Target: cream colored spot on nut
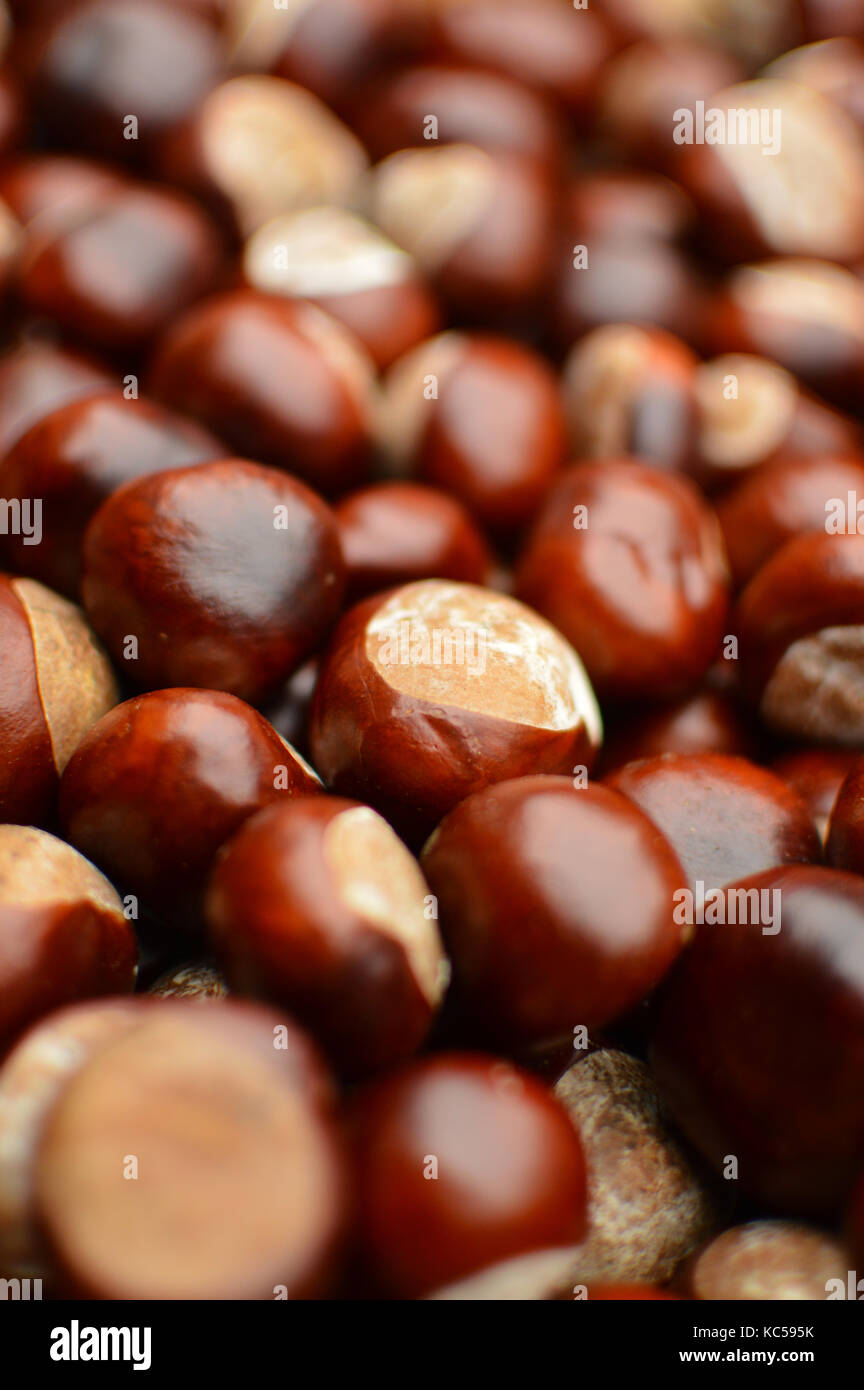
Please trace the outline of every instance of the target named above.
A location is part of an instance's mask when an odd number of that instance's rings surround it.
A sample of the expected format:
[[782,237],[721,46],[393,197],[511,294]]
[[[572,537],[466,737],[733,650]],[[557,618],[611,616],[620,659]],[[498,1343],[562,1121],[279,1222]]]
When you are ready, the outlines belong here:
[[377,166],[372,175],[371,207],[373,219],[396,243],[407,251],[427,270],[434,271],[443,266],[455,251],[479,226],[492,198],[495,180],[495,164],[485,152],[469,145],[452,145],[433,149],[403,150],[388,157]]
[[435,920],[425,916],[425,902],[429,889],[415,859],[383,818],[369,808],[359,807],[341,813],[328,824],[324,837],[324,852],[343,900],[352,911],[402,945],[420,990],[433,1008],[439,1006],[449,980],[449,967]]
[[367,165],[365,151],[346,126],[319,100],[303,88],[272,76],[236,76],[218,87],[205,99],[200,118],[201,139],[205,162],[217,186],[234,202],[243,232],[250,234],[275,215],[316,204],[350,202]]
[[826,1299],[828,1281],[839,1278],[845,1287],[852,1257],[850,1252],[825,1233],[801,1223],[779,1220],[760,1220],[722,1232],[699,1256],[692,1274],[694,1296],[707,1300],[763,1301],[767,1300],[798,1301]]
[[864,625],[828,627],[794,642],[780,659],[763,692],[761,711],[763,718],[774,730],[811,741],[854,746],[864,743]]
[[603,736],[599,707],[581,660],[559,632],[525,605],[506,595],[472,585],[430,580],[404,586],[379,606],[366,625],[366,657],[383,680],[400,693],[428,704],[448,706],[534,728],[557,730],[585,728],[593,744]]
[[336,370],[346,388],[354,398],[359,412],[371,432],[377,407],[378,389],[374,364],[357,339],[337,320],[313,305],[300,302],[296,306],[296,324],[301,333],[318,345],[325,357]]
[[783,258],[772,261],[740,267],[732,276],[729,287],[732,299],[749,313],[812,321],[864,342],[864,282],[847,269],[819,260]]
[[42,1277],[45,1272],[32,1209],[33,1164],[42,1123],[64,1085],[98,1048],[140,1021],[140,1005],[136,1000],[101,1000],[89,1007],[76,1007],[52,1016],[28,1034],[9,1056],[0,1071],[0,1268],[7,1277]]
[[58,905],[83,900],[101,909],[123,916],[122,902],[114,888],[95,866],[70,846],[46,832],[30,827],[3,824],[0,828],[0,904],[29,907]]
[[364,219],[345,209],[330,206],[315,208],[273,219],[255,232],[246,244],[243,261],[247,281],[257,289],[303,298],[350,294],[392,286],[409,280],[415,272],[410,257]]
[[[695,387],[700,419],[700,453],[706,461],[720,467],[735,466],[745,468],[779,449],[790,431],[799,395],[797,384],[791,374],[772,362],[748,354],[727,354],[704,364],[697,370]],[[730,394],[728,389],[734,377],[736,394]]]
[[629,451],[629,402],[653,366],[652,337],[638,326],[613,324],[604,326],[590,333],[570,353],[564,368],[563,388],[572,444],[580,453],[594,456],[624,454]]
[[578,1247],[560,1247],[535,1252],[490,1266],[467,1278],[427,1295],[427,1301],[538,1301],[556,1298],[570,1291],[574,1282],[572,1272]]
[[119,697],[111,666],[78,608],[35,581],[17,578],[12,585],[25,611],[33,638],[40,697],[52,745],[54,763],[61,774],[84,735],[100,718],[117,704]]
[[[75,1267],[90,1284],[110,1289],[117,1298],[199,1299],[262,1296],[275,1282],[302,1281],[337,1229],[337,1176],[329,1132],[300,1089],[290,1087],[269,1062],[212,1029],[202,1035],[199,1024],[166,1004],[131,1033],[103,1049],[71,1081],[52,1112],[37,1162],[36,1185],[40,1211],[58,1247],[74,1254]],[[123,1182],[119,1173],[123,1153],[139,1158],[141,1181]]]
[[404,473],[417,450],[445,382],[464,355],[468,345],[465,337],[455,331],[437,335],[408,353],[392,366],[386,376],[380,402],[376,439],[385,459],[397,473]]
[[724,143],[713,147],[742,196],[764,240],[780,254],[813,256],[844,260],[860,255],[864,225],[864,147],[853,122],[839,107],[808,87],[775,79],[760,79],[730,87],[710,98],[711,109],[780,112],[780,121],[771,116],[781,146],[775,155],[763,155],[761,143]]
[[223,0],[225,15],[223,23],[226,44],[234,67],[249,70],[261,70],[270,67],[290,41],[298,23],[306,11],[316,4],[318,0],[278,0],[278,9],[275,0]]

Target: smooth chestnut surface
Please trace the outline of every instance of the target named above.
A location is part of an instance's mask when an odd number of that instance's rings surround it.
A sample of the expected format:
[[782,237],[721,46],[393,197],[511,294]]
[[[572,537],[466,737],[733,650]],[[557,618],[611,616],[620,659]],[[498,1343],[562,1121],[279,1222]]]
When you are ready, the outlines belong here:
[[72,155],[39,153],[23,155],[0,170],[0,197],[13,213],[28,236],[61,227],[93,211],[95,206],[128,186],[125,175],[107,164]]
[[698,754],[711,753],[750,757],[757,751],[755,732],[735,697],[720,690],[707,689],[634,717],[629,711],[607,734],[604,744],[601,767],[605,775],[631,762],[664,754]]
[[431,126],[429,114],[434,112],[436,141],[446,144],[465,144],[516,154],[552,167],[560,166],[564,153],[563,128],[553,107],[519,81],[474,67],[439,63],[402,68],[384,81],[375,82],[357,114],[364,143],[376,161],[403,148],[425,146]]
[[108,368],[81,354],[49,343],[34,340],[24,342],[0,355],[0,452],[5,453],[38,420],[67,402],[116,387],[116,377]]
[[[785,1213],[812,1213],[842,1208],[861,1169],[864,1135],[861,1095],[864,1084],[864,882],[857,876],[812,866],[782,866],[742,880],[725,891],[725,925],[702,925],[660,992],[652,1038],[652,1063],[664,1095],[681,1130],[721,1172],[727,1155],[737,1157],[740,1190]],[[767,935],[749,911],[732,918],[732,891],[778,892],[782,915],[781,931]],[[801,1047],[801,1020],[806,1019],[807,1046]]]
[[112,668],[79,609],[37,582],[0,575],[0,822],[44,824],[53,821],[59,778],[81,738],[96,721],[117,703],[118,695]]
[[167,328],[180,313],[212,287],[223,258],[220,237],[202,210],[190,200],[171,191],[131,184],[68,223],[33,238],[18,275],[18,291],[25,306],[34,313],[50,314],[64,329],[101,350],[141,347]]
[[124,486],[104,503],[91,522],[85,538],[81,593],[90,620],[131,682],[142,688],[190,684],[223,690],[254,702],[264,700],[324,639],[339,610],[344,584],[344,567],[335,519],[326,504],[304,484],[280,471],[241,459],[228,459],[152,474]]
[[453,308],[461,313],[478,313],[494,318],[507,311],[532,307],[547,283],[553,238],[555,184],[546,170],[527,158],[483,149],[468,143],[399,150],[378,164],[371,173],[368,206],[373,221],[392,239],[410,253]]
[[546,1247],[575,1244],[585,1232],[585,1165],[578,1133],[562,1108],[538,1081],[501,1060],[476,1054],[442,1053],[410,1063],[359,1091],[353,1103],[354,1154],[357,1168],[360,1259],[383,1289],[398,1297],[416,1297],[500,1261]]
[[736,585],[743,586],[786,541],[801,533],[825,531],[832,504],[847,507],[849,494],[864,498],[864,456],[837,457],[816,455],[810,458],[785,458],[764,464],[747,474],[737,486],[719,498],[716,507]]
[[[251,1299],[316,1297],[328,1293],[345,1232],[347,1172],[329,1101],[319,1094],[321,1067],[303,1034],[284,1016],[223,1001],[203,1006],[177,1000],[153,1002],[140,1025],[96,1052],[64,1089],[43,1131],[35,1168],[35,1208],[64,1292],[75,1297],[110,1299]],[[136,1181],[127,1181],[122,1154],[137,1158]]]
[[282,1005],[311,1030],[342,1072],[357,1076],[403,1059],[420,1047],[441,1004],[449,973],[426,885],[413,857],[380,815],[356,802],[322,797],[268,808],[248,822],[220,856],[208,890],[207,915],[210,934],[233,988]]
[[268,59],[275,57],[274,70],[280,75],[300,84],[336,108],[353,104],[358,83],[379,69],[402,34],[403,26],[412,22],[400,0],[307,0],[279,17],[283,23],[274,25],[266,6],[258,21],[250,24],[248,6],[243,3],[229,7],[227,18],[229,38],[233,36],[232,21],[241,32],[239,57],[248,56],[244,40],[249,44],[248,57],[253,64],[263,56],[268,37],[272,40],[272,47],[268,47]]
[[76,1000],[131,992],[136,981],[137,943],[117,892],[95,867],[68,845],[41,830],[26,826],[2,825],[0,833],[0,1054],[29,1025],[51,1010]]
[[[860,754],[853,750],[830,748],[810,748],[783,754],[772,762],[771,769],[791,785],[806,800],[823,842],[827,839],[829,822],[838,794],[848,775],[859,760]],[[835,867],[852,867],[839,864]]]
[[556,625],[579,652],[600,696],[619,698],[674,696],[697,682],[719,652],[728,610],[728,573],[722,540],[715,516],[690,481],[626,458],[584,463],[568,469],[550,491],[521,554],[516,573],[516,594]]
[[69,1080],[99,1048],[138,1024],[148,1001],[138,996],[121,996],[77,1003],[55,1010],[26,1031],[4,1059],[0,1072],[0,1257],[8,1277],[46,1277],[48,1261],[33,1209],[33,1172],[41,1128],[51,1108]]
[[840,787],[831,812],[827,844],[827,855],[829,863],[836,868],[864,874],[864,758],[856,758]]
[[839,1279],[845,1290],[851,1253],[828,1234],[802,1223],[777,1220],[759,1220],[728,1229],[710,1242],[688,1262],[677,1281],[689,1297],[707,1301],[752,1301],[825,1300],[828,1296],[831,1281]]
[[224,456],[225,448],[201,426],[145,399],[128,399],[121,392],[112,390],[69,402],[42,418],[26,432],[0,462],[0,497],[24,501],[37,498],[41,500],[41,541],[38,546],[27,544],[24,537],[8,535],[0,543],[8,565],[18,573],[35,578],[64,594],[77,597],[84,535],[90,520],[103,501],[125,483],[140,476]]
[[862,449],[861,431],[858,423],[805,392],[793,376],[778,364],[751,354],[727,353],[701,365],[695,375],[695,390],[698,414],[698,437],[695,458],[690,462],[693,473],[707,489],[717,489],[738,481],[767,462],[814,456],[853,457]]
[[194,308],[171,329],[155,353],[150,380],[150,391],[166,404],[201,421],[242,454],[296,473],[321,491],[339,491],[366,481],[371,424],[372,366],[354,338],[333,319],[312,306],[245,289],[213,298]]
[[310,745],[314,765],[332,792],[370,802],[412,840],[422,839],[457,802],[490,783],[535,772],[570,772],[577,763],[591,767],[603,736],[595,696],[578,655],[554,628],[521,603],[491,590],[450,581],[427,580],[367,599],[344,616],[323,659],[310,720]]
[[512,76],[581,114],[593,98],[599,69],[611,52],[613,41],[604,19],[591,9],[575,12],[553,0],[510,0],[502,6],[495,0],[477,0],[467,5],[437,5],[433,8],[431,46],[434,53]]
[[[182,120],[218,78],[223,63],[215,30],[186,6],[170,5],[153,0],[91,0],[61,11],[36,48],[34,93],[38,111],[58,139],[125,161],[137,159],[150,150],[161,135]],[[129,112],[137,116],[137,136],[132,140],[124,133]]]
[[348,595],[353,601],[374,592],[425,578],[444,578],[482,585],[490,575],[491,555],[486,542],[463,505],[442,491],[415,483],[392,482],[375,485],[342,498],[334,508],[348,576]]
[[790,539],[762,566],[741,595],[734,623],[739,634],[742,679],[764,722],[774,730],[792,738],[828,744],[864,746],[864,536],[856,534],[829,534],[813,532]]
[[776,775],[743,758],[717,754],[665,754],[628,764],[606,778],[606,784],[634,802],[657,825],[679,858],[692,891],[701,882],[707,890],[722,887],[732,881],[783,864],[822,862],[822,846],[807,806],[802,797]]
[[191,931],[200,926],[204,882],[219,848],[248,818],[270,801],[318,792],[320,786],[309,768],[257,712],[230,694],[190,689],[173,689],[149,693],[116,706],[80,743],[63,777],[60,802],[61,821],[68,839],[109,873],[113,880],[175,926]]
[[437,330],[441,322],[437,300],[411,257],[365,220],[347,209],[329,206],[303,210],[271,219],[250,236],[243,252],[243,273],[246,283],[256,290],[312,302],[344,325],[360,342],[379,369],[387,369],[394,360]]
[[494,335],[451,332],[430,340],[396,363],[386,377],[380,415],[379,444],[392,469],[444,490],[462,502],[482,526],[504,533],[521,528],[536,510],[549,484],[565,460],[566,428],[555,376],[543,358],[529,347]]
[[592,1028],[604,1025],[639,1003],[665,974],[684,943],[684,930],[673,921],[673,894],[685,883],[683,868],[663,836],[633,804],[604,787],[575,788],[568,778],[528,777],[500,783],[466,799],[442,821],[423,852],[422,867],[440,906],[441,924],[454,969],[454,1008],[471,1036],[507,1049],[559,1042],[579,1025]]
[[568,420],[571,450],[576,457],[613,457],[629,454],[670,470],[690,466],[697,448],[698,418],[695,390],[698,360],[693,352],[674,335],[656,328],[627,323],[603,325],[586,334],[574,347],[564,366],[563,395]]

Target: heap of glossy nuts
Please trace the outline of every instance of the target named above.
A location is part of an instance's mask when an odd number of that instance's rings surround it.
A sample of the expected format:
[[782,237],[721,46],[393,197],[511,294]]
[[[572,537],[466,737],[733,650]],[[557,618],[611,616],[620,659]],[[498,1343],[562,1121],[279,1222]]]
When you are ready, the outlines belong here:
[[0,0],[0,1279],[40,1277],[52,1296],[105,1299],[753,1300],[864,1297],[864,8],[818,0],[750,0],[750,4],[535,0]]

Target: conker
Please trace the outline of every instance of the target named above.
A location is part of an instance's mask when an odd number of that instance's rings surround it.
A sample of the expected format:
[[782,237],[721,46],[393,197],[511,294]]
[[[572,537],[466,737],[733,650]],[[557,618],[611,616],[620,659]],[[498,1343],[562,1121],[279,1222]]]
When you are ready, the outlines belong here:
[[864,746],[864,536],[856,534],[829,534],[813,532],[790,539],[759,570],[741,595],[735,620],[739,635],[742,679],[764,722],[774,731],[796,739],[829,744]]
[[712,351],[756,353],[776,361],[818,392],[846,404],[857,401],[864,376],[864,283],[853,271],[821,259],[780,258],[736,267],[705,308],[702,333]]
[[5,454],[26,431],[41,418],[67,402],[117,387],[116,379],[108,369],[92,359],[49,343],[34,340],[23,342],[0,355],[0,455]]
[[457,802],[488,784],[532,772],[569,772],[577,763],[591,767],[603,733],[595,697],[577,654],[548,622],[508,596],[475,586],[429,579],[366,600],[345,615],[324,657],[311,715],[310,742],[314,766],[334,793],[368,801],[414,839],[424,836]]
[[353,601],[374,592],[426,578],[451,579],[481,585],[488,579],[492,560],[486,542],[464,507],[454,498],[434,488],[411,482],[383,482],[344,497],[334,508],[348,576],[348,594]]
[[373,366],[355,338],[330,316],[310,305],[246,289],[214,297],[195,307],[171,329],[155,352],[150,379],[151,392],[170,407],[195,417],[242,454],[296,473],[321,491],[336,492],[366,482],[374,400]]
[[172,689],[145,694],[116,707],[88,733],[66,770],[61,788],[60,815],[68,839],[107,871],[115,881],[172,924],[188,931],[200,926],[205,881],[220,846],[255,812],[271,801],[318,792],[318,780],[296,752],[280,738],[261,715],[230,694],[190,689]]
[[810,748],[783,754],[772,762],[771,769],[798,792],[806,800],[823,843],[827,839],[829,820],[841,787],[861,755],[855,751],[835,748]]
[[533,306],[547,283],[553,237],[554,186],[547,172],[532,161],[519,156],[491,152],[468,143],[400,150],[376,166],[370,179],[369,212],[382,231],[411,255],[452,306],[462,313],[496,315]]
[[0,1074],[0,1260],[6,1277],[45,1277],[47,1258],[33,1208],[33,1170],[41,1129],[53,1104],[69,1080],[100,1047],[139,1024],[146,1002],[139,997],[120,997],[74,1004],[51,1013],[26,1032],[4,1059]]
[[604,1047],[572,1063],[553,1089],[581,1135],[588,1176],[588,1235],[574,1257],[569,1284],[587,1283],[594,1298],[596,1284],[666,1284],[684,1258],[716,1229],[724,1208],[718,1183],[709,1178],[673,1132],[649,1068],[643,1062],[619,1050]]
[[[718,1170],[729,1172],[732,1158],[740,1190],[762,1203],[791,1215],[836,1211],[847,1200],[864,1156],[864,1113],[860,1104],[864,1082],[864,882],[860,877],[814,866],[784,865],[741,880],[724,890],[719,906],[722,924],[706,920],[660,990],[653,1029],[651,1062],[675,1121]],[[761,922],[766,894],[782,915],[766,933]]]
[[728,573],[722,539],[715,517],[690,481],[629,458],[585,462],[567,470],[549,492],[525,544],[516,571],[516,594],[556,625],[578,651],[601,698],[672,697],[699,681],[720,651],[728,605]]
[[691,891],[701,884],[708,891],[778,865],[821,862],[821,842],[804,799],[778,776],[743,758],[711,753],[688,755],[667,754],[628,764],[610,775],[605,783],[633,801],[658,827],[678,855]]
[[0,744],[3,754],[0,764],[0,822],[43,823],[52,821],[60,775],[86,731],[117,702],[118,694],[110,666],[79,609],[35,581],[0,575]]
[[761,464],[781,458],[854,454],[862,449],[861,429],[855,422],[804,391],[792,375],[774,362],[749,354],[725,354],[701,365],[696,372],[695,387],[699,421],[698,443],[692,469],[703,486],[714,489],[734,482]]
[[576,1244],[585,1230],[585,1165],[578,1134],[562,1108],[538,1081],[497,1059],[476,1054],[444,1053],[409,1063],[360,1091],[353,1104],[355,1162],[357,1169],[360,1258],[384,1290],[398,1297],[417,1297],[494,1264],[538,1249]]
[[473,1037],[509,1051],[556,1045],[580,1027],[592,1029],[605,1025],[638,1004],[665,974],[684,942],[685,932],[673,920],[673,895],[685,882],[682,867],[659,831],[627,799],[600,786],[577,789],[564,777],[524,777],[500,783],[468,797],[442,821],[423,851],[422,866],[440,908],[442,929],[454,969],[454,1007],[461,1024]]
[[734,579],[739,587],[747,583],[764,563],[787,541],[797,535],[809,532],[824,532],[831,507],[840,501],[845,509],[850,494],[864,498],[864,455],[841,456],[816,455],[808,457],[787,457],[767,462],[748,472],[741,482],[721,496],[717,503],[717,514],[722,528]]
[[689,465],[696,449],[698,421],[695,391],[698,358],[681,340],[659,329],[626,323],[601,325],[588,333],[575,345],[564,366],[563,391],[569,424],[571,448],[576,457],[614,457],[628,454],[673,470]]
[[450,332],[429,340],[395,364],[386,377],[380,416],[379,442],[391,471],[410,474],[455,496],[482,525],[505,535],[523,527],[536,510],[549,485],[565,459],[566,427],[555,376],[545,360],[528,346],[490,334]]
[[846,1288],[850,1253],[830,1235],[801,1223],[777,1220],[757,1220],[727,1230],[717,1236],[690,1260],[677,1281],[691,1298],[715,1301],[747,1301],[826,1300],[832,1281],[839,1279]]
[[310,300],[350,330],[381,370],[438,329],[440,315],[435,298],[410,257],[364,219],[339,207],[318,207],[272,219],[256,231],[246,244],[243,260],[244,278],[252,288],[298,300]]
[[401,68],[385,80],[376,82],[360,105],[358,116],[360,134],[375,161],[402,149],[422,146],[432,138],[443,144],[465,144],[521,156],[554,169],[564,162],[564,134],[554,108],[523,84],[502,74],[481,71],[475,66],[438,64]]
[[19,825],[2,825],[0,833],[0,1054],[29,1025],[54,1008],[76,1000],[131,992],[136,981],[137,945],[117,892],[96,868],[68,845],[41,830]]
[[864,757],[855,759],[841,784],[831,811],[827,843],[827,860],[836,868],[864,874]]
[[64,329],[97,348],[113,351],[141,347],[161,332],[186,308],[212,288],[223,257],[220,239],[207,217],[193,202],[175,193],[132,183],[52,231],[31,234],[18,277],[18,291],[25,306],[34,313],[49,315]]
[[[211,26],[183,6],[162,3],[158,0],[87,0],[62,10],[39,44],[35,58],[34,95],[39,113],[58,139],[128,162],[150,152],[161,137],[184,118],[220,75],[222,60],[218,38]],[[135,127],[129,127],[128,114],[136,116]]]
[[288,1020],[264,1010],[257,1015],[223,1000],[204,1007],[176,1001],[154,1004],[140,1026],[102,1048],[69,1082],[50,1114],[41,1139],[35,1170],[35,1208],[67,1295],[103,1299],[259,1299],[314,1297],[328,1292],[344,1233],[347,1189],[345,1166],[330,1109],[316,1094],[319,1066],[305,1039]]
[[159,169],[164,177],[203,198],[245,237],[272,218],[304,208],[330,204],[352,205],[358,200],[369,159],[352,132],[318,98],[301,86],[271,75],[251,74],[233,77],[210,90],[184,125],[160,142]]
[[89,619],[131,681],[140,688],[193,684],[225,691],[255,702],[263,701],[325,638],[339,610],[344,584],[344,568],[335,519],[326,504],[302,483],[280,471],[241,459],[227,459],[147,475],[113,493],[94,516],[85,538],[81,590]]
[[128,399],[118,391],[100,393],[70,402],[44,416],[25,433],[0,462],[0,496],[26,505],[29,498],[41,500],[41,544],[28,545],[26,537],[10,535],[0,542],[8,563],[18,574],[30,576],[69,596],[78,596],[84,531],[101,503],[123,484],[142,475],[224,456],[224,446],[200,426],[144,398]]
[[664,754],[696,754],[713,753],[750,757],[757,750],[754,732],[735,696],[720,690],[707,689],[638,714],[628,708],[617,724],[607,731],[602,756],[602,770],[607,774],[631,762]]
[[341,1072],[357,1076],[403,1059],[420,1047],[440,1006],[449,974],[426,884],[413,857],[382,818],[366,806],[333,798],[319,798],[268,808],[250,820],[224,850],[212,875],[206,909],[211,936],[233,988],[283,1005],[317,1037]]

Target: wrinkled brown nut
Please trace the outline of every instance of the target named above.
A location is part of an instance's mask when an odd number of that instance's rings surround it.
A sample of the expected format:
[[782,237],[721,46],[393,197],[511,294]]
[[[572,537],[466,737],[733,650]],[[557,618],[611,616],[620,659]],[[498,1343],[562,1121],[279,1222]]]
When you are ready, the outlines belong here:
[[559,1080],[554,1091],[578,1127],[585,1149],[589,1187],[589,1235],[572,1260],[573,1282],[666,1283],[683,1259],[718,1225],[723,1205],[716,1183],[710,1182],[669,1127],[651,1074],[646,1064],[618,1050],[604,1049],[592,1053],[572,1065]]
[[227,983],[217,967],[207,962],[200,961],[176,967],[164,973],[149,989],[149,994],[167,998],[192,999],[204,1002],[225,997],[229,992]]

